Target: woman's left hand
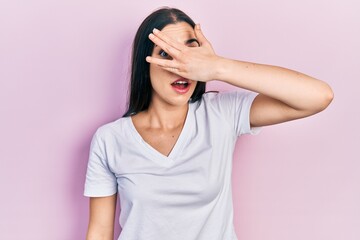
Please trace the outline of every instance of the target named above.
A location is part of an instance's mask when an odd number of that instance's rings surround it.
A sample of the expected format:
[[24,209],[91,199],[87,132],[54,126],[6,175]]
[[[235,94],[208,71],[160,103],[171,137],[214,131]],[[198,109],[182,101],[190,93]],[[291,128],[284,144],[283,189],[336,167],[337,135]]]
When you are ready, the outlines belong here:
[[200,44],[200,47],[189,47],[176,42],[160,31],[156,29],[154,29],[153,33],[149,35],[150,40],[161,48],[173,58],[171,59],[162,59],[149,56],[145,58],[147,62],[158,65],[164,69],[188,79],[205,82],[215,79],[217,61],[219,58],[215,53],[209,41],[205,37],[202,32],[198,23],[195,27],[195,35]]

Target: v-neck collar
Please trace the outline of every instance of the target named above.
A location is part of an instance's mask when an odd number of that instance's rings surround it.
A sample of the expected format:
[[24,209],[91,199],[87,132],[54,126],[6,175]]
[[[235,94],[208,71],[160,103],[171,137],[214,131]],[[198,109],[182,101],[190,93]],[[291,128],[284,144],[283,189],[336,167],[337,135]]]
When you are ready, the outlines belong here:
[[173,165],[181,153],[183,149],[187,139],[190,134],[191,125],[193,121],[193,115],[192,104],[188,102],[188,109],[184,125],[176,142],[168,156],[163,154],[158,151],[145,141],[135,127],[132,120],[131,116],[127,117],[128,123],[132,134],[135,139],[139,142],[140,146],[144,151],[149,158],[160,165],[167,167]]

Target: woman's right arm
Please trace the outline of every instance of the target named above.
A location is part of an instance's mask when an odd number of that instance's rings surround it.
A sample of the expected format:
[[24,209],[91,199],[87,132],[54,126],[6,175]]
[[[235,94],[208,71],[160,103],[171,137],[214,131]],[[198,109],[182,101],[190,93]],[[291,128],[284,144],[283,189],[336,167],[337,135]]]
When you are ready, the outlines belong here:
[[90,197],[90,217],[87,235],[86,240],[113,240],[114,230],[114,224],[116,205],[117,194],[106,197]]

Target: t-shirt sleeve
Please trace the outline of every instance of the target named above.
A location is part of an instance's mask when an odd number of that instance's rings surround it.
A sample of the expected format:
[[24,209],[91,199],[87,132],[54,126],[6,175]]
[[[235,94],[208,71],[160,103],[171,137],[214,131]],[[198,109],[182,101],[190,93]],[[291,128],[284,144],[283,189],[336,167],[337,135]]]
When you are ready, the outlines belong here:
[[114,195],[117,191],[117,182],[114,173],[110,170],[106,156],[104,154],[104,143],[99,139],[98,132],[96,132],[93,137],[91,142],[87,170],[86,175],[84,192],[84,196],[93,197],[100,197]]
[[250,112],[251,106],[255,98],[258,94],[254,92],[246,91],[233,91],[235,92],[218,93],[214,99],[215,107],[219,109],[220,114],[224,117],[224,121],[228,122],[231,128],[234,129],[236,135],[239,136],[245,134],[250,134],[255,135],[260,132],[261,128],[257,127],[250,127]]

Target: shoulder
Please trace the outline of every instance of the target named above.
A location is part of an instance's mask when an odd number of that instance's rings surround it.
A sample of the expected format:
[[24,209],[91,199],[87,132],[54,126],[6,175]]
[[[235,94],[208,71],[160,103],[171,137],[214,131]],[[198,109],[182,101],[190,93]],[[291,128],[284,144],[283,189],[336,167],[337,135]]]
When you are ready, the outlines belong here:
[[114,121],[104,124],[97,128],[97,129],[94,135],[97,139],[101,140],[105,140],[106,139],[120,136],[126,132],[129,129],[127,125],[128,125],[129,117],[123,117]]
[[256,93],[248,91],[229,91],[227,92],[210,92],[204,93],[201,100],[203,104],[209,105],[213,105],[215,106],[240,103],[244,101],[244,100],[248,100],[252,101],[255,96],[256,96]]
[[217,100],[221,101],[223,99],[229,98],[233,98],[244,97],[248,95],[253,94],[252,92],[243,90],[234,90],[230,91],[222,92],[212,91],[206,92],[203,94],[202,99],[206,101],[212,101]]

